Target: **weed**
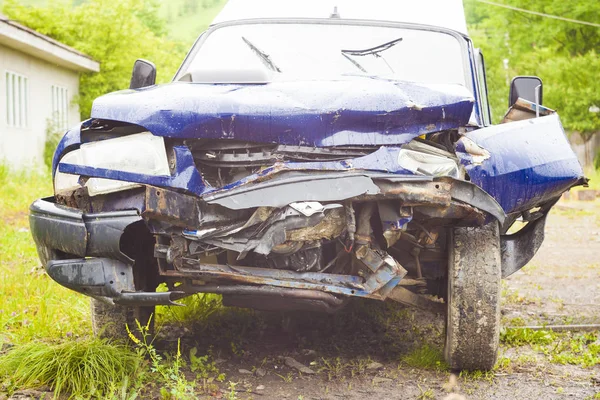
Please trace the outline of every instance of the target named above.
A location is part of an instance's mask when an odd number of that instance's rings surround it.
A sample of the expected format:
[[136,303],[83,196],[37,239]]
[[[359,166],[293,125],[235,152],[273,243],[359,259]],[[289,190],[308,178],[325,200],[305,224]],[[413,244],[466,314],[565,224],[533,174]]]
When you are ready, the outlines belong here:
[[417,368],[428,369],[440,371],[444,371],[448,370],[448,365],[445,363],[442,352],[439,348],[426,344],[425,344],[420,347],[416,348],[401,359],[401,362],[409,366]]
[[[157,307],[157,321],[159,324],[168,323],[187,323],[197,321],[204,321],[222,309],[222,297],[219,295],[205,293],[201,293],[183,299],[178,301],[186,306],[184,307],[167,307],[165,306]],[[159,287],[158,291],[165,290],[169,290],[165,287]]]
[[293,378],[293,374],[291,373],[286,374],[288,375],[283,375],[275,373],[275,375],[276,375],[281,378],[284,382],[288,383],[292,382]]
[[600,364],[600,343],[598,343],[598,337],[596,333],[576,334],[567,333],[560,336],[555,344],[540,349],[553,363],[564,364],[580,365],[584,367],[591,367]]
[[484,371],[477,370],[473,371],[461,371],[458,377],[464,380],[462,381],[487,381],[488,383],[492,383],[495,376],[494,371]]
[[534,330],[526,328],[503,328],[500,333],[500,341],[505,344],[513,346],[518,346],[527,344],[531,345],[538,344],[548,344],[555,340],[556,336],[555,332],[544,330]]
[[321,359],[323,366],[319,370],[319,372],[326,372],[329,381],[338,380],[344,380],[344,373],[346,365],[339,356],[333,359],[323,358]]
[[352,377],[354,377],[358,375],[361,375],[365,373],[367,369],[367,366],[373,361],[368,357],[366,358],[359,358],[355,360],[351,360],[348,364],[348,366],[350,369],[350,373]]
[[37,341],[17,346],[6,354],[0,357],[0,374],[8,388],[34,388],[45,386],[52,388],[57,398],[60,394],[69,393],[73,397],[85,398],[96,397],[103,398],[118,389],[127,392],[132,381],[141,370],[142,358],[127,348],[117,345],[111,344],[104,340],[95,338],[84,339],[56,344],[50,344]]
[[508,373],[512,373],[513,371],[512,361],[510,358],[506,357],[500,357],[497,361],[495,366],[494,367],[494,371],[500,371]]
[[3,183],[7,180],[10,170],[8,166],[4,161],[0,161],[0,184],[5,184]]
[[435,397],[434,393],[432,389],[423,390],[419,384],[417,384],[418,388],[419,389],[421,393],[417,396],[417,400],[421,400],[434,399]]
[[229,390],[229,394],[228,392],[226,398],[228,400],[236,400],[238,399],[237,394],[236,387],[238,383],[230,381],[229,380],[228,386]]
[[190,368],[192,372],[196,373],[196,382],[201,381],[203,391],[206,392],[216,389],[216,387],[213,383],[214,381],[223,382],[225,379],[225,374],[220,373],[210,355],[197,356],[197,348],[193,347],[190,351],[189,355],[190,361]]
[[177,347],[177,351],[173,359],[168,362],[163,359],[151,342],[148,341],[150,320],[144,327],[136,320],[138,330],[141,334],[141,339],[137,338],[130,330],[128,326],[126,326],[127,331],[130,338],[135,344],[138,350],[139,355],[150,359],[151,368],[152,373],[156,374],[161,386],[160,393],[162,398],[166,400],[175,399],[195,399],[194,389],[194,385],[187,380],[181,369],[183,361],[181,355],[180,341],[178,340]]

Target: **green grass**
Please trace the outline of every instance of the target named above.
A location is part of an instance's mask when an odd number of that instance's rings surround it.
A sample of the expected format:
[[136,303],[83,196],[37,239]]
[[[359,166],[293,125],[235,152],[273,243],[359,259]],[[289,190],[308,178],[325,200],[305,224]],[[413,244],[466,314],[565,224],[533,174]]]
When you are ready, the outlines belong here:
[[423,345],[413,350],[402,358],[401,362],[411,367],[441,371],[447,371],[449,366],[445,363],[442,351],[440,348],[427,344],[423,344]]
[[569,332],[561,332],[559,333],[548,330],[534,330],[526,328],[514,328],[512,329],[505,329],[501,332],[500,339],[503,344],[509,346],[529,346],[536,351],[544,355],[551,363],[566,365],[564,364],[578,365],[584,367],[591,367],[600,365],[600,344],[598,332],[585,333]]
[[27,173],[7,173],[0,182],[0,283],[0,342],[8,342],[13,344],[26,343],[41,337],[53,339],[83,335],[89,332],[89,302],[86,298],[58,285],[47,276],[41,267],[29,229],[27,209],[30,203],[35,199],[52,193],[51,178],[48,173],[31,172]]
[[73,398],[106,398],[110,394],[127,390],[141,370],[143,359],[136,353],[125,347],[116,346],[99,339],[90,338],[88,339],[64,342],[56,344],[49,344],[41,342],[32,342],[19,346],[0,357],[0,376],[5,378],[5,387],[10,388],[34,388],[47,386],[53,389],[57,397],[61,394],[68,394]]

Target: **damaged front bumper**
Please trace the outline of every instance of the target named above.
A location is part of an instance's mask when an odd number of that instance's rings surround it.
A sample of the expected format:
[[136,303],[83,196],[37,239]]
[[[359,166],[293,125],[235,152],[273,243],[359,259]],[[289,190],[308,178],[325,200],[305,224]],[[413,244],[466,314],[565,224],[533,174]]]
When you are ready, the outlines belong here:
[[[334,311],[343,304],[342,298],[353,296],[379,299],[403,297],[403,285],[415,284],[413,279],[404,279],[408,271],[384,251],[370,244],[368,229],[360,224],[371,220],[377,204],[377,211],[387,229],[384,235],[391,246],[411,219],[413,210],[429,217],[452,221],[452,225],[478,226],[492,220],[504,221],[506,217],[498,203],[480,188],[468,182],[447,178],[418,177],[366,172],[346,173],[303,173],[293,171],[279,174],[273,179],[206,196],[202,198],[152,186],[146,188],[142,203],[132,210],[90,213],[56,204],[53,198],[36,200],[30,207],[30,225],[40,256],[50,277],[64,286],[87,295],[125,305],[147,305],[170,304],[175,300],[196,292],[210,292],[233,296],[230,305],[240,304],[242,298],[252,303],[273,295],[298,300],[299,304],[309,302],[321,310]],[[269,253],[280,250],[297,234],[296,240],[304,241],[307,227],[318,238],[334,238],[346,223],[348,218],[354,219],[354,242],[343,252],[350,253],[361,266],[355,274],[327,272],[327,267],[316,272],[279,269],[229,263],[207,262],[203,259],[190,257],[190,253],[203,251],[210,245],[233,250],[239,255],[255,252]],[[177,245],[156,243],[154,255],[162,261],[160,273],[164,280],[184,282],[169,292],[139,292],[135,290],[132,268],[134,261],[121,250],[121,239],[127,227],[145,220],[155,234],[180,232],[187,241],[178,251]],[[279,231],[264,231],[263,235],[243,236],[244,228],[234,220],[240,215],[245,216],[248,208],[256,210],[245,223],[256,228],[281,209]],[[332,213],[345,224],[337,233],[315,230]],[[219,226],[219,212],[223,218],[229,213],[234,213],[233,224]],[[361,204],[357,215],[348,215],[348,204]],[[386,206],[389,202],[402,205],[402,209]],[[212,230],[205,227],[211,220],[216,227]],[[401,215],[402,210],[409,210],[409,214]]]
[[182,297],[180,293],[136,292],[132,268],[134,261],[120,250],[121,237],[127,227],[142,220],[137,210],[130,210],[87,214],[77,209],[54,204],[53,198],[37,199],[30,207],[30,227],[37,249],[39,257],[49,276],[58,283],[68,288],[83,294],[118,304],[154,305],[159,304],[176,304],[172,301]]

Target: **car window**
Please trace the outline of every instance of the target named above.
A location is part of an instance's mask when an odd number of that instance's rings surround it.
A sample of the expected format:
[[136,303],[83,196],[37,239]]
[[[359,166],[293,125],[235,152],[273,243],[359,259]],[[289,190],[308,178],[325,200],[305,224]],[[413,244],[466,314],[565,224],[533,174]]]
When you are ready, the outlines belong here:
[[476,49],[477,72],[478,84],[480,92],[481,105],[483,117],[483,122],[485,126],[491,125],[491,117],[488,99],[488,94],[486,77],[484,57],[480,49]]
[[[179,76],[188,71],[205,70],[273,68],[266,63],[264,55],[282,74],[318,77],[329,76],[333,74],[362,74],[386,77],[413,82],[459,84],[466,86],[465,72],[461,44],[454,36],[436,31],[357,25],[304,23],[266,23],[229,25],[215,30],[199,42],[199,46],[180,72]],[[388,47],[381,46],[391,42],[395,42]]]

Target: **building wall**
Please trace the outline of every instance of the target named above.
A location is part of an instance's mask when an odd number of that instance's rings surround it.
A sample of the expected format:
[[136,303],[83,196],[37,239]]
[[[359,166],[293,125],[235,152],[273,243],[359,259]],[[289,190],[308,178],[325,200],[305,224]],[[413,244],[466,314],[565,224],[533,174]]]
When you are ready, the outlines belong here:
[[[77,72],[57,66],[10,48],[0,45],[0,163],[5,163],[16,169],[40,167],[43,163],[43,154],[46,137],[48,122],[52,117],[52,85],[67,88],[68,97],[68,126],[72,126],[80,122],[79,107],[72,101],[79,92],[79,76]],[[27,109],[28,119],[27,126],[23,128],[9,126],[7,118],[7,88],[6,71],[19,74],[27,78]]]

